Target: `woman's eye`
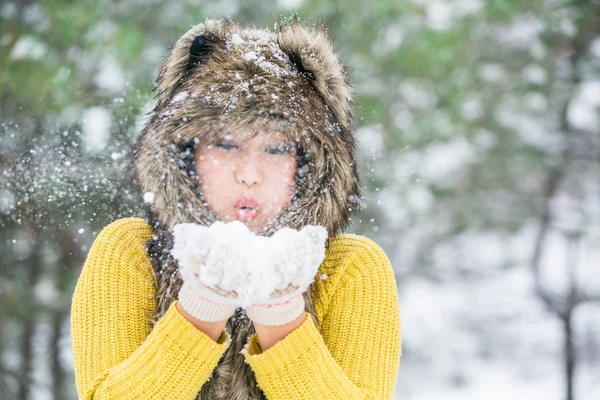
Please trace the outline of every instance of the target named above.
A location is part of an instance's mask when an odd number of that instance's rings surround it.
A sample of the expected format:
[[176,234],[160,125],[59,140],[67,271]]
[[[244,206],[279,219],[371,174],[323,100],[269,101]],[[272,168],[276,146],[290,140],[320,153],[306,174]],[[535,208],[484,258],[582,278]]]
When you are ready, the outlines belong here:
[[272,154],[282,154],[282,155],[290,153],[289,152],[289,148],[285,146],[276,146],[278,147],[269,148],[268,151]]
[[218,148],[222,148],[220,149],[228,150],[232,149],[236,147],[235,145],[224,143],[218,142],[214,145]]

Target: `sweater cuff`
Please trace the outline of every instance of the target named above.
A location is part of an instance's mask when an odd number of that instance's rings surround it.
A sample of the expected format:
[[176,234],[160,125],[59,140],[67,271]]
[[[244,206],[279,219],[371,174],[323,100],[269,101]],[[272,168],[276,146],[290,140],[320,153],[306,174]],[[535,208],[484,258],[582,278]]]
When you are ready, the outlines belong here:
[[[279,399],[287,399],[291,398],[304,399],[326,398],[337,399],[350,399],[367,398],[365,393],[349,378],[330,352],[310,314],[306,313],[306,319],[300,326],[269,348],[259,354],[251,354],[247,351],[242,353],[255,374],[258,384],[268,398]],[[370,396],[369,399],[378,397]]]
[[[256,374],[265,376],[280,373],[294,368],[295,363],[302,363],[303,357],[311,357],[308,353],[325,351],[330,352],[326,345],[310,314],[305,312],[307,314],[304,322],[297,328],[281,340],[268,349],[256,355],[256,350],[246,353],[242,353],[249,364]],[[256,349],[250,341],[249,346],[251,345]]]
[[259,342],[257,334],[253,334],[248,341],[245,347],[245,348],[251,356],[254,355],[260,354],[262,353],[262,349]]
[[198,329],[179,312],[175,307],[179,300],[174,300],[165,314],[157,323],[154,329],[158,332],[154,333],[160,337],[159,341],[164,341],[177,348],[184,353],[207,364],[216,364],[229,346],[230,342],[228,339],[222,344],[216,342],[206,334]]

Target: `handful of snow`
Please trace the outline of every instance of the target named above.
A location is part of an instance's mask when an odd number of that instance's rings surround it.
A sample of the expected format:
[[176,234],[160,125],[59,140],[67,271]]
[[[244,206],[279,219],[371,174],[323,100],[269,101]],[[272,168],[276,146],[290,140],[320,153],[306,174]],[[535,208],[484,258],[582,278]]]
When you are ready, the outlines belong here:
[[273,291],[284,289],[290,285],[299,287],[302,293],[314,279],[325,256],[325,244],[328,234],[323,226],[309,225],[298,231],[285,226],[270,237],[255,236],[242,221],[224,222],[219,220],[208,227],[193,223],[179,224],[173,227],[174,243],[171,253],[178,262],[182,279],[193,284],[199,282],[207,286],[217,286],[226,291],[235,291],[239,297],[239,305],[243,307],[267,301]]

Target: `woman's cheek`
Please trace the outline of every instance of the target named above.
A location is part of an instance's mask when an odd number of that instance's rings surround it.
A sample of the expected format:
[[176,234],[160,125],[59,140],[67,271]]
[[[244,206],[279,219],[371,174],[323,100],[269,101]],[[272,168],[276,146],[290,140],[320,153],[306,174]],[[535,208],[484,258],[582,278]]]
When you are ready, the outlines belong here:
[[210,160],[204,160],[199,166],[199,181],[200,181],[202,190],[206,196],[212,199],[213,197],[213,193],[219,193],[219,185],[222,180],[221,177],[222,172],[219,167]]
[[295,170],[295,166],[290,163],[285,164],[287,165],[282,166],[279,170],[278,176],[275,178],[277,181],[277,202],[280,205],[284,205],[291,200],[293,194],[294,186]]
[[296,173],[296,166],[297,166],[295,158],[291,158],[293,159],[289,160],[284,169],[286,177],[286,179],[288,183],[288,188],[293,188],[293,185]]

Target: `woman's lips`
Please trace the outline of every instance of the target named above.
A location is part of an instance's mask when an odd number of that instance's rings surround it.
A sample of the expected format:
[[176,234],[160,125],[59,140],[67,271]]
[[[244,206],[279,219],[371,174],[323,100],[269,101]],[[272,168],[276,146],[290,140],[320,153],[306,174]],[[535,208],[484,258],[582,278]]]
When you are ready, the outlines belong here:
[[235,206],[236,215],[239,220],[246,221],[250,221],[254,220],[257,216],[260,209],[259,204],[255,200],[245,197],[241,197],[237,202]]

